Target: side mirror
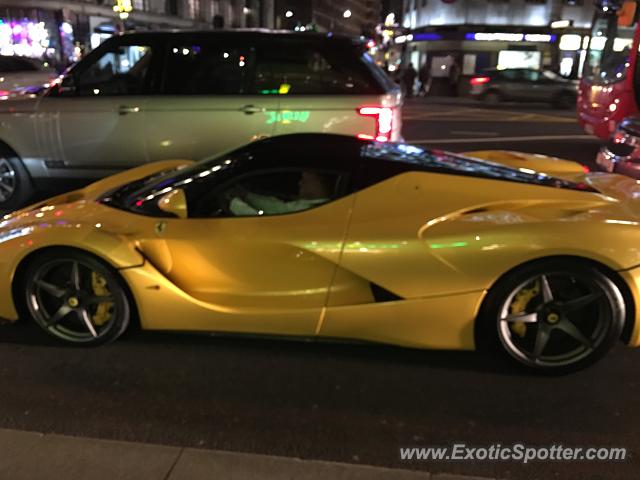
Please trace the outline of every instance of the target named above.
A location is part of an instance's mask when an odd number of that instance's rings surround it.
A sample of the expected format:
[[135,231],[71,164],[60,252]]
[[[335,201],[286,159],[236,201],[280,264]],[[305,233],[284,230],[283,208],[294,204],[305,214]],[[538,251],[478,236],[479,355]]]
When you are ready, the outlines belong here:
[[175,189],[159,198],[158,207],[161,211],[171,214],[180,219],[188,219],[187,200],[184,190],[180,189]]

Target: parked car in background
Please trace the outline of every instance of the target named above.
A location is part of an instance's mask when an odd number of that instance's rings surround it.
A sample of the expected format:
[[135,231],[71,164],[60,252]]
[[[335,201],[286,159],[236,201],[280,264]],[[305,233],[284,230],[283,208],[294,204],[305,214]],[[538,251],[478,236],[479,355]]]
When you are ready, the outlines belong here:
[[481,75],[475,76],[470,79],[471,89],[469,94],[489,104],[496,104],[503,101],[539,102],[549,103],[558,108],[568,109],[576,106],[578,81],[569,80],[551,71],[530,69],[488,69]]
[[35,189],[55,186],[59,191],[67,180],[90,181],[148,162],[176,158],[197,159],[231,149],[263,137],[300,132],[336,132],[379,141],[400,139],[402,98],[399,89],[368,56],[359,41],[336,35],[239,30],[231,32],[149,32],[120,35],[109,39],[85,57],[40,98],[4,101],[0,106],[0,211],[12,210],[29,202]]
[[618,173],[632,177],[636,179],[640,179],[640,116],[632,116],[623,120],[617,127],[608,143],[601,148],[596,159],[597,166],[604,171]]
[[35,93],[49,86],[52,81],[56,79],[57,75],[56,71],[45,62],[27,57],[9,56],[0,55],[0,98],[8,97],[12,95],[24,93]]

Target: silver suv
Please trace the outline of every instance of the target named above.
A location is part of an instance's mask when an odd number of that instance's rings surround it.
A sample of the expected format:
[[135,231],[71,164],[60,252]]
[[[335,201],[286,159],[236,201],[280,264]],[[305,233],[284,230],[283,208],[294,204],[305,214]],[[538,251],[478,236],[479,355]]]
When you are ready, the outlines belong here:
[[0,211],[8,211],[27,204],[37,191],[50,193],[70,188],[68,181],[87,182],[143,163],[175,158],[200,159],[267,136],[305,132],[333,132],[386,141],[400,140],[402,98],[399,89],[365,53],[360,43],[349,38],[322,34],[300,34],[246,30],[229,32],[151,32],[126,34],[112,38],[90,53],[41,97],[0,102]]

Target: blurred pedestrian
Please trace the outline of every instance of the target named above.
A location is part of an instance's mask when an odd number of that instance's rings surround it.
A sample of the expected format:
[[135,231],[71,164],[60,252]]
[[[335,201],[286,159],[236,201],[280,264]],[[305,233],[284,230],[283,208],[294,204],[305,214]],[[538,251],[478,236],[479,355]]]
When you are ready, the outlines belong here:
[[414,86],[415,80],[417,76],[417,72],[410,61],[409,64],[405,70],[402,76],[402,81],[405,91],[405,95],[408,99],[413,96]]
[[427,60],[420,69],[418,73],[418,78],[420,82],[420,88],[418,94],[421,96],[428,96],[431,86],[431,81],[430,66]]

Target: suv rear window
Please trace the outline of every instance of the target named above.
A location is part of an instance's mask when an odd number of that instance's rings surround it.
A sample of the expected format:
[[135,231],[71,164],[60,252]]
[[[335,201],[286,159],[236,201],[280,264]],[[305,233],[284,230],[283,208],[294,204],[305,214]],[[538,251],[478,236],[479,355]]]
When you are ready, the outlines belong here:
[[259,55],[255,75],[255,93],[264,94],[312,95],[341,95],[384,94],[389,87],[383,80],[374,74],[375,65],[370,65],[364,54],[359,52],[356,46],[347,49],[341,48],[343,44],[329,45],[310,44],[276,41],[263,48]]
[[244,92],[255,58],[255,54],[252,49],[217,42],[184,42],[180,43],[171,43],[167,52],[164,85],[164,93],[171,95],[240,95]]

